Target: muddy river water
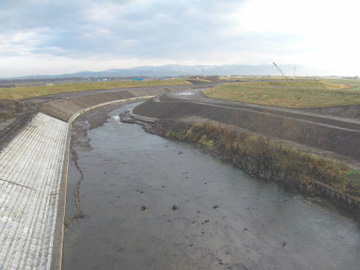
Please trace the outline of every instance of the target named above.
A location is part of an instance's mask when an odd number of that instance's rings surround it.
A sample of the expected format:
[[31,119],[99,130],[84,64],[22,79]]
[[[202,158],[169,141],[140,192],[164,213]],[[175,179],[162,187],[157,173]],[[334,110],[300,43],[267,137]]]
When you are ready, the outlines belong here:
[[[127,105],[110,113],[110,119],[102,126],[88,131],[91,149],[85,150],[77,149],[77,163],[83,175],[79,193],[83,217],[69,225],[65,233],[63,270],[96,269],[121,269],[125,270],[156,269],[205,269],[333,269],[360,270],[360,229],[355,221],[321,204],[321,202],[288,192],[273,182],[265,182],[251,178],[240,170],[203,153],[186,144],[170,141],[163,138],[145,133],[140,126],[120,123],[118,115]],[[81,173],[74,166],[70,167],[69,192],[76,185]],[[67,206],[68,214],[74,211],[70,195]]]

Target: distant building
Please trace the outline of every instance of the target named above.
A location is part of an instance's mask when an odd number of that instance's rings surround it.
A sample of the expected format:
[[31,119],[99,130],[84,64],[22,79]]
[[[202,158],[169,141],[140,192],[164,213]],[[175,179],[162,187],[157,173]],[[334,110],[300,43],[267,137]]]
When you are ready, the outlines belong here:
[[143,78],[133,78],[132,81],[145,81],[145,79]]

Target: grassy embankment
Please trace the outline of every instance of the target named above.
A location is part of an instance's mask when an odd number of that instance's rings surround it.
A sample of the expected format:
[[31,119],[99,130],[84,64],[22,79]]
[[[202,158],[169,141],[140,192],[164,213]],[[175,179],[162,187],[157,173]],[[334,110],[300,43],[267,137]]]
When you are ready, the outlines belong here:
[[242,132],[224,125],[216,125],[209,123],[195,124],[191,127],[187,129],[177,130],[170,130],[166,132],[165,137],[194,143],[198,143],[207,149],[219,154],[229,160],[236,166],[247,170],[256,175],[269,179],[279,180],[291,186],[300,186],[310,191],[314,190],[313,182],[316,181],[324,183],[339,191],[352,196],[360,197],[360,172],[352,169],[343,164],[323,159],[268,139],[258,135],[254,135]]
[[0,89],[0,99],[13,99],[13,100],[29,98],[39,96],[62,93],[69,92],[74,92],[95,90],[112,89],[122,88],[139,87],[163,86],[186,85],[190,85],[191,83],[185,80],[179,79],[171,79],[173,80],[147,81],[127,81],[105,82],[101,82],[79,83],[55,85],[43,86],[32,86],[22,87],[8,88]]
[[300,108],[323,107],[349,105],[353,105],[360,104],[360,81],[349,81],[348,84],[346,80],[336,81],[307,81],[295,80],[293,81],[246,82],[231,84],[223,84],[208,90],[204,91],[204,95],[213,98],[267,105],[294,108]]

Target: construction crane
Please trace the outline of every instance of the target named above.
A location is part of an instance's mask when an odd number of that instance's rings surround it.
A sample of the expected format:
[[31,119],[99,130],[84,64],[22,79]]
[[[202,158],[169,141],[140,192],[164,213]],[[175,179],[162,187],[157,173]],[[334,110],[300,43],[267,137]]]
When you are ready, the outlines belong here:
[[274,61],[273,64],[285,78],[287,81],[291,81],[290,80],[284,73],[280,68]]

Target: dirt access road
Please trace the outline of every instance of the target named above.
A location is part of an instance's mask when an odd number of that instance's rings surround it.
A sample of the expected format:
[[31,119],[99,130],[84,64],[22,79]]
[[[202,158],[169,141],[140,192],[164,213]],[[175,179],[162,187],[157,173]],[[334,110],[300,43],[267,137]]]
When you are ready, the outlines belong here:
[[[326,154],[331,157],[340,154],[338,158],[342,159],[347,157],[360,161],[360,119],[316,113],[309,109],[303,110],[282,108],[246,103],[219,100],[205,97],[200,90],[195,89],[187,91],[166,94],[148,101],[136,107],[133,111],[135,114],[160,119],[187,119],[195,117],[195,121],[206,118],[214,121],[235,126],[270,137],[293,142],[313,148],[322,150],[322,155]],[[349,108],[344,107],[344,112]],[[330,153],[323,152],[328,150]]]

